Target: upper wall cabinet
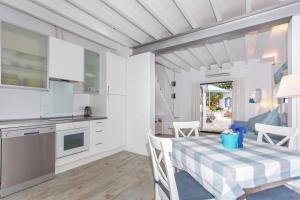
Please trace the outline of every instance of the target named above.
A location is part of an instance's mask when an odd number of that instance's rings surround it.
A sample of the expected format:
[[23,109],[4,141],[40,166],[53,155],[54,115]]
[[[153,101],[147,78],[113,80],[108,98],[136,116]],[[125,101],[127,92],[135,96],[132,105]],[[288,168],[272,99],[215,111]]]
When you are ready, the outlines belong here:
[[84,70],[85,68],[84,77],[84,88],[85,92],[90,93],[99,93],[100,87],[100,65],[99,54],[95,52],[88,50],[85,49],[84,54]]
[[112,95],[116,94],[121,95],[126,95],[126,59],[122,57],[115,55],[111,53],[107,53],[106,56],[106,62],[107,80],[108,94],[112,94]]
[[48,65],[47,59],[48,49],[48,37],[23,28],[22,28],[3,22],[1,26],[1,85],[4,86],[24,87],[37,88],[48,88],[48,71],[47,73]]
[[74,44],[58,39],[49,36],[49,78],[68,80],[73,81],[84,82],[84,48]]

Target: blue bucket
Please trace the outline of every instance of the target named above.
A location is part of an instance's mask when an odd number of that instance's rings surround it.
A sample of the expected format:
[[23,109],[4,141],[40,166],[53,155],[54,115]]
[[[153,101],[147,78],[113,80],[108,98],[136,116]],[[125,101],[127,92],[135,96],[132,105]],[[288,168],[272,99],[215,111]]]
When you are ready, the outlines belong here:
[[225,148],[230,149],[237,149],[238,147],[238,142],[239,134],[226,134],[222,133],[221,136],[222,143]]

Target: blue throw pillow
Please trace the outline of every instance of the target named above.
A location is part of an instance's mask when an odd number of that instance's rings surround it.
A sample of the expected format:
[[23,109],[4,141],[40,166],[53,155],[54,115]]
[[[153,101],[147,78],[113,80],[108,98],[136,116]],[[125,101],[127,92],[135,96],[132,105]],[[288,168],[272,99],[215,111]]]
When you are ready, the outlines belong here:
[[276,126],[280,126],[281,124],[279,112],[278,113],[279,107],[277,107],[277,108],[272,111],[273,112],[268,113],[268,115],[264,118],[265,119],[260,122],[263,124]]
[[270,112],[266,112],[266,113],[261,114],[251,118],[248,120],[248,124],[247,128],[249,132],[255,132],[255,124],[258,123],[262,123],[262,122],[267,116]]

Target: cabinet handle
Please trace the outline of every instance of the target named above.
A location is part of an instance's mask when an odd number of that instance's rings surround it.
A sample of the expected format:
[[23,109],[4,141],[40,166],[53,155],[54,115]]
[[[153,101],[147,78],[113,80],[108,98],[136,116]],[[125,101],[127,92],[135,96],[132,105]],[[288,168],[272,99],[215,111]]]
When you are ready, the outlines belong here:
[[104,122],[96,122],[96,124],[100,124]]
[[104,132],[101,130],[95,132],[99,133]]
[[100,143],[96,143],[96,145],[100,145],[104,143],[101,142]]

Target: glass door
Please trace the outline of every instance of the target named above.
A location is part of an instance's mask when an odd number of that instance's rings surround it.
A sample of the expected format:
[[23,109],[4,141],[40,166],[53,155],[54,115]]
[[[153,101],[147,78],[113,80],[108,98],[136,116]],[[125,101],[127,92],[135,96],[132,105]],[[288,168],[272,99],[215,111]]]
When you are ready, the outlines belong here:
[[99,93],[100,83],[100,71],[99,58],[99,54],[95,52],[89,50],[85,50],[85,60],[84,58],[85,66],[85,76],[84,88],[85,92],[92,93]]
[[21,28],[4,22],[2,23],[1,46],[1,85],[17,86],[21,87],[42,88],[48,88],[48,76],[47,69],[48,63],[47,59],[48,45],[48,37],[23,28]]
[[200,111],[202,115],[202,130],[212,132],[221,132],[229,128],[232,122],[232,118],[233,104],[232,106],[233,98],[233,84],[230,80],[230,82],[221,82],[215,83],[201,84],[201,98],[202,98],[200,107]]

